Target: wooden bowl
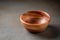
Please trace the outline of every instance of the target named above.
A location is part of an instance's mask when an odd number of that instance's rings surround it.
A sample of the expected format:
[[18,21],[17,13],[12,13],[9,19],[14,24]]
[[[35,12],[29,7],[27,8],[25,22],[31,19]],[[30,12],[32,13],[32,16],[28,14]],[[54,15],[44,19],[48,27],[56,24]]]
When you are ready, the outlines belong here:
[[21,22],[24,26],[29,32],[43,32],[47,27],[50,21],[50,15],[46,12],[39,10],[32,10],[34,11],[29,11],[25,12],[21,15],[20,16],[20,20]]

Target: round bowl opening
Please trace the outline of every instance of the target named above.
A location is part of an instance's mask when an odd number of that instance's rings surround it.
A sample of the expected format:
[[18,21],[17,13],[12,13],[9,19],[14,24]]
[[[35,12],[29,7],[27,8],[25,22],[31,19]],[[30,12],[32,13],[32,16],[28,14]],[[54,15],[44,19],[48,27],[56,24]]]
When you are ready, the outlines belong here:
[[41,23],[40,24],[37,22],[41,22],[39,21],[44,18],[44,17],[48,19],[47,21],[51,20],[50,19],[50,18],[49,14],[43,11],[28,11],[24,13],[25,14],[20,15],[20,18],[21,22],[29,25],[40,25]]

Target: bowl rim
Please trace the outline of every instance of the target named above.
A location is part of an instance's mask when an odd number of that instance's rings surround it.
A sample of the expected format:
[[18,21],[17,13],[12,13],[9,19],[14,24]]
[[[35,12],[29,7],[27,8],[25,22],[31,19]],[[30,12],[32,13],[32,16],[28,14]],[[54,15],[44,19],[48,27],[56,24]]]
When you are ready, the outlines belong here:
[[[44,23],[34,24],[28,23],[22,20],[22,17],[24,13],[27,13],[25,12],[21,15],[20,16],[20,21],[25,24],[30,25],[40,25]],[[49,17],[49,20],[45,22],[51,21],[50,20],[50,16],[47,12],[40,10],[29,10],[31,11],[26,11],[28,12],[32,11],[41,12],[45,14],[45,15]]]

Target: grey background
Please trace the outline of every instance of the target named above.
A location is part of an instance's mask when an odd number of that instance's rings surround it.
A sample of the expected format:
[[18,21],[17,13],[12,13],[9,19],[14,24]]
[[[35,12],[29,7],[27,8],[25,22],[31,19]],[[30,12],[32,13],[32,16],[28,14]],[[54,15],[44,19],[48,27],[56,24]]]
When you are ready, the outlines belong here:
[[[37,0],[25,0],[21,1],[0,1],[0,40],[59,40],[60,38],[60,3],[59,5],[60,1],[56,0],[58,1],[54,0],[55,1],[51,0],[39,0],[41,1]],[[30,33],[24,28],[19,19],[19,16],[23,13],[29,10],[41,10],[45,11],[49,13],[51,17],[51,19],[50,23],[48,27],[44,32],[36,34]]]

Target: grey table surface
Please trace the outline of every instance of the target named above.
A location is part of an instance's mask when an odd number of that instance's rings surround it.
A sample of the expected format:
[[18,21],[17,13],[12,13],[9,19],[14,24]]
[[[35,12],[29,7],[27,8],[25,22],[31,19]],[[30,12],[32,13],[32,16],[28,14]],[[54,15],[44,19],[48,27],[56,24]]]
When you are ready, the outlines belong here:
[[[29,0],[25,1],[27,0],[23,1],[0,1],[0,40],[59,40],[60,38],[60,6],[59,1],[47,1],[49,0],[45,1],[33,1],[35,0],[31,1],[33,0],[27,1]],[[44,32],[36,34],[29,33],[23,26],[20,21],[19,18],[20,15],[25,12],[29,10],[41,10],[45,11],[49,13],[51,17],[51,19],[50,23],[48,27]]]

